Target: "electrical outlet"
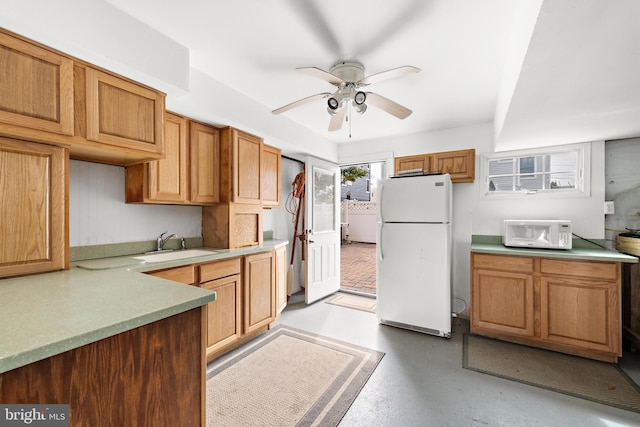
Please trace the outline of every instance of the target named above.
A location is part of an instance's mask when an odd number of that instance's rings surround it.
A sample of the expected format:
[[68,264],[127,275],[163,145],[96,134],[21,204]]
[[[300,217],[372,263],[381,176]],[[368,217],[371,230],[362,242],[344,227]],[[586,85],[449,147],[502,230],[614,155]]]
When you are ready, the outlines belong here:
[[614,201],[605,201],[604,204],[604,213],[605,215],[610,214],[614,214],[615,212],[615,206]]

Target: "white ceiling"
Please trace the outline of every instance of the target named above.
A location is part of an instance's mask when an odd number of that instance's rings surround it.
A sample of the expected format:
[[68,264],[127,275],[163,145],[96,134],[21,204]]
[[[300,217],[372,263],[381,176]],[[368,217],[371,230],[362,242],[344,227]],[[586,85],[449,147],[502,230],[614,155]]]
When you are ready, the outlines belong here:
[[314,66],[326,70],[340,60],[356,59],[366,65],[366,75],[409,64],[422,69],[420,73],[374,84],[367,89],[389,98],[413,110],[413,114],[403,121],[371,107],[363,115],[352,117],[350,138],[348,123],[338,132],[328,132],[329,115],[323,100],[283,113],[288,118],[332,141],[344,142],[432,131],[496,121],[496,148],[503,149],[640,136],[640,1],[634,0],[323,0],[180,0],[107,0],[111,4],[189,49],[190,66],[264,105],[271,110],[310,95],[335,89],[325,81],[295,71],[296,67]]

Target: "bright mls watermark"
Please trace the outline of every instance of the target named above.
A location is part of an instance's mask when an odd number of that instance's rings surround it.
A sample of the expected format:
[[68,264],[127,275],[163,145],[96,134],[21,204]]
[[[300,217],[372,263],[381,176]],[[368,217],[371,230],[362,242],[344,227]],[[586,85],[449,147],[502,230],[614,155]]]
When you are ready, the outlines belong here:
[[70,419],[69,404],[0,404],[0,427],[20,426],[57,427],[69,427],[70,423]]

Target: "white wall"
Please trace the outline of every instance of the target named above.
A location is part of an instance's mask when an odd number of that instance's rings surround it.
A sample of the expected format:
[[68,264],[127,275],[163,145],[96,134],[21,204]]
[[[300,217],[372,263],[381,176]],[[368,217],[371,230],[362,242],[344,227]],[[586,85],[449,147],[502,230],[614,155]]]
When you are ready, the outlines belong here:
[[161,232],[175,233],[181,237],[201,237],[201,206],[181,206],[125,204],[125,169],[121,167],[78,161],[70,161],[69,209],[70,231],[70,247],[90,245],[154,240]]
[[481,200],[479,182],[479,157],[484,154],[493,152],[494,131],[492,122],[436,132],[425,133],[382,140],[376,140],[343,144],[339,146],[339,161],[345,157],[351,162],[357,161],[358,156],[369,158],[376,153],[392,150],[394,156],[403,156],[415,154],[473,148],[476,150],[476,182],[453,184],[453,275],[452,294],[456,299],[452,309],[457,312],[463,309],[461,299],[467,306],[466,315],[470,298],[470,248],[472,235],[501,235],[501,221],[507,217],[549,217],[569,219],[573,221],[574,232],[588,238],[604,238],[604,217],[603,213],[604,191],[604,142],[596,142],[592,144],[591,197],[579,199],[538,199],[534,201],[508,200]]

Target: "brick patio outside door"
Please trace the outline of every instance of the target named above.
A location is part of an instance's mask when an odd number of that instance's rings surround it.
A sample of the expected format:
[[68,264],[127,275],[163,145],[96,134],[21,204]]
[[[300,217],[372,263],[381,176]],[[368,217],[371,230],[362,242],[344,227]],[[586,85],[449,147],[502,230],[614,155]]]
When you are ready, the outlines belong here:
[[352,291],[376,295],[376,243],[371,243],[350,242],[341,245],[341,290]]

